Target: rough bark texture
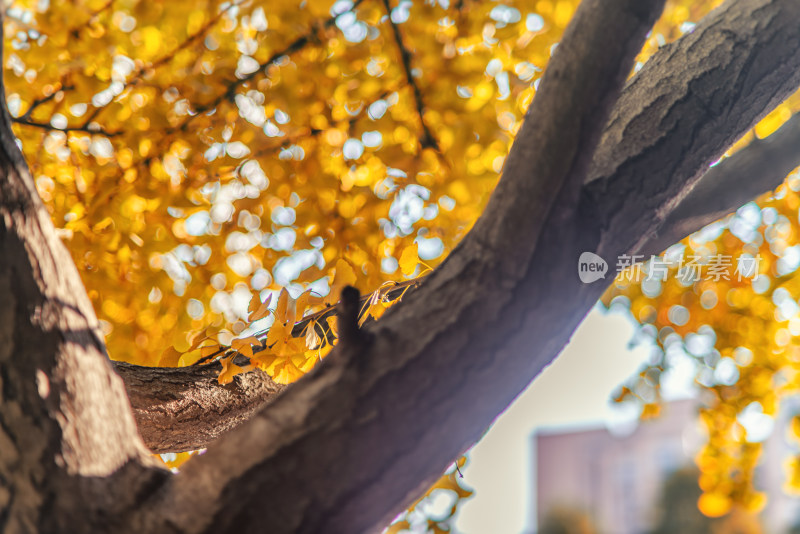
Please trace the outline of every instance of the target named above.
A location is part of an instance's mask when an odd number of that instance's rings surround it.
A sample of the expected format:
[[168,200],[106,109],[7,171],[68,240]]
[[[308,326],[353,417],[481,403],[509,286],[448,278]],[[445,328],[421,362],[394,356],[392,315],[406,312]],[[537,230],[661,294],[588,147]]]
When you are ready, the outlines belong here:
[[[87,532],[124,519],[123,512],[164,479],[164,471],[153,469],[151,457],[138,436],[122,383],[109,364],[96,317],[69,254],[57,237],[49,216],[34,189],[33,181],[12,136],[9,115],[4,105],[0,111],[0,301],[0,530],[9,533],[46,532]],[[110,483],[128,487],[126,494],[107,492]]]
[[796,114],[777,131],[763,140],[754,140],[745,147],[709,170],[681,203],[667,217],[660,231],[643,248],[643,254],[655,254],[674,244],[698,229],[725,216],[761,194],[776,188],[792,170],[800,165],[800,114]]
[[[645,250],[658,230],[703,173],[743,133],[800,84],[800,4],[794,0],[741,0],[728,2],[677,43],[661,50],[634,78],[614,105],[634,56],[663,2],[636,0],[584,0],[555,53],[487,210],[464,241],[421,287],[369,328],[351,330],[320,366],[239,427],[225,434],[166,483],[161,472],[148,467],[120,383],[106,362],[94,318],[75,271],[55,235],[11,139],[7,114],[0,125],[0,221],[0,457],[0,526],[6,531],[268,532],[353,533],[378,529],[425,489],[457,455],[477,440],[488,425],[558,352],[605,285],[579,283],[576,262],[582,251],[595,251],[608,259]],[[168,395],[150,397],[150,413],[173,401]],[[340,312],[345,319],[355,297],[351,294]]]
[[256,371],[236,376],[231,384],[220,385],[217,379],[222,367],[218,364],[180,368],[160,368],[142,367],[115,361],[114,367],[125,383],[136,421],[145,444],[154,452],[179,452],[203,448],[224,432],[244,422],[286,387],[273,382],[263,371]]
[[[117,372],[124,381],[141,437],[152,452],[179,452],[204,448],[220,435],[244,422],[256,411],[272,400],[286,386],[275,383],[266,373],[258,371],[236,376],[232,384],[222,385],[216,380],[222,367],[217,363],[180,368],[154,368],[133,365],[121,362],[113,362]],[[316,321],[317,334],[332,343],[331,331],[322,327],[327,318],[334,315],[336,309],[328,309],[307,316],[294,326],[292,335],[296,337],[304,336],[309,321]],[[421,282],[421,278],[391,285],[383,289],[381,294],[393,299],[399,297],[403,292],[415,289]],[[370,298],[369,294],[361,298],[359,308]],[[369,318],[364,324],[374,322]]]
[[[759,0],[747,2],[730,2],[701,21],[692,33],[660,50],[631,81],[615,109],[594,159],[585,190],[582,208],[595,215],[592,225],[599,224],[604,235],[599,254],[620,248],[639,253],[711,164],[723,155],[732,144],[770,110],[795,90],[800,82],[800,34],[797,30],[797,2]],[[631,217],[632,211],[646,216]]]

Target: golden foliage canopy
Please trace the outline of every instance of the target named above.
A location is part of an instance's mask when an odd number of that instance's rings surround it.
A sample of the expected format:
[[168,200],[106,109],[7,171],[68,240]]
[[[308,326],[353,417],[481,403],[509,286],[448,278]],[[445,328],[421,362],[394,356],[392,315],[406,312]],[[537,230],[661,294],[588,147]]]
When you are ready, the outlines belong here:
[[[8,102],[18,136],[40,192],[75,259],[106,332],[112,358],[147,365],[177,363],[161,356],[169,346],[186,353],[198,331],[229,344],[233,336],[268,327],[270,316],[252,324],[248,305],[258,293],[262,300],[286,287],[295,296],[308,289],[322,297],[341,280],[366,290],[417,274],[413,253],[433,268],[465,233],[483,207],[552,49],[574,11],[576,1],[504,2],[312,1],[278,4],[264,2],[90,0],[71,3],[17,2],[7,11],[5,76]],[[704,13],[689,2],[675,2],[648,43],[649,50],[680,35],[679,25]]]

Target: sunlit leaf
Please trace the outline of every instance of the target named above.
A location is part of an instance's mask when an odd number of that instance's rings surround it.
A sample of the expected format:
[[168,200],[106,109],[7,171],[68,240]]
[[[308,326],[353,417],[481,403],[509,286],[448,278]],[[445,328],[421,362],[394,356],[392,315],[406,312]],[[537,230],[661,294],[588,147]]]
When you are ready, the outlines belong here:
[[159,366],[164,367],[177,367],[179,360],[183,354],[175,349],[173,346],[171,346],[164,350],[159,361]]
[[284,287],[280,292],[278,300],[275,311],[276,322],[287,323],[289,319],[287,315],[290,295]]
[[233,356],[222,360],[221,362],[222,366],[222,370],[218,378],[218,382],[222,385],[224,385],[232,382],[235,376],[245,371],[245,369],[233,363]]
[[269,313],[269,305],[273,294],[268,295],[264,302],[261,302],[259,294],[257,293],[253,295],[248,308],[249,315],[248,316],[248,321],[252,322],[266,317]]
[[254,336],[250,336],[248,337],[235,339],[231,341],[231,348],[236,351],[245,356],[249,357],[253,357],[253,346],[257,346],[260,347],[260,342],[258,338]]
[[316,321],[311,321],[308,325],[306,331],[305,341],[307,349],[313,349],[317,348],[321,344],[321,340],[319,336],[316,331]]
[[343,259],[339,259],[336,263],[335,273],[331,285],[331,289],[329,294],[324,303],[329,306],[338,302],[341,291],[345,286],[354,285],[357,279],[355,272],[350,264]]
[[399,266],[404,276],[411,276],[414,272],[419,262],[418,253],[418,243],[413,243],[413,244],[405,248],[402,253],[399,260]]

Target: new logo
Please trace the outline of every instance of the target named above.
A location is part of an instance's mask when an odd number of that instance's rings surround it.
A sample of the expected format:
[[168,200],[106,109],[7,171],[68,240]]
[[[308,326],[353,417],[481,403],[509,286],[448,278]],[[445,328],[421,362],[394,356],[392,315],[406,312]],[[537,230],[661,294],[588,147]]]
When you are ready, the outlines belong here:
[[608,268],[607,262],[601,257],[591,252],[583,252],[579,258],[578,263],[578,274],[581,281],[586,284],[591,283],[601,278],[605,278]]

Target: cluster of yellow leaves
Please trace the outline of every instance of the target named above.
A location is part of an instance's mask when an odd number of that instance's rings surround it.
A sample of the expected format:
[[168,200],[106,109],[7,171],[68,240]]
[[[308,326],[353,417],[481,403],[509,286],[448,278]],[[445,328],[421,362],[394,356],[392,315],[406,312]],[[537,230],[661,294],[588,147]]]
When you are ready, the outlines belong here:
[[417,274],[409,266],[423,259],[426,268],[437,265],[477,218],[498,177],[504,159],[546,63],[577,2],[441,2],[385,3],[377,0],[309,0],[301,4],[206,0],[192,2],[79,0],[70,4],[15,1],[5,21],[6,48],[5,75],[10,112],[39,190],[76,261],[105,330],[111,357],[140,364],[186,363],[185,353],[202,349],[189,340],[210,327],[228,342],[250,327],[246,303],[288,288],[294,296],[308,289],[325,296],[340,261],[356,266],[351,284],[367,290]]
[[[296,298],[292,298],[286,288],[281,290],[275,305],[271,307],[272,293],[262,302],[258,293],[254,294],[248,307],[248,322],[252,324],[263,319],[271,319],[271,324],[265,329],[232,339],[229,345],[221,343],[218,336],[208,328],[196,336],[187,350],[183,352],[171,347],[164,351],[158,363],[163,367],[189,365],[217,361],[223,366],[218,379],[221,384],[230,383],[237,374],[256,368],[264,370],[278,383],[288,384],[295,381],[329,353],[338,338],[334,306],[343,288],[355,280],[354,268],[341,258],[337,263],[330,292],[326,297],[313,294],[311,290],[304,291]],[[417,279],[402,283],[386,282],[378,289],[367,295],[359,314],[360,326],[369,319],[378,320],[388,308],[398,302],[408,288],[417,283]],[[409,261],[412,269],[416,268],[416,262]],[[317,313],[306,313],[313,309],[318,309]],[[242,365],[233,362],[238,359]]]
[[[389,2],[373,0],[314,0],[276,5],[253,0],[177,2],[128,0],[80,0],[67,4],[19,0],[12,5],[5,20],[5,83],[14,125],[38,188],[75,259],[106,332],[110,354],[116,359],[147,365],[187,363],[187,353],[213,345],[195,346],[190,340],[207,329],[219,333],[223,344],[251,327],[247,303],[288,288],[295,295],[309,289],[325,296],[341,261],[357,267],[348,283],[367,290],[414,275],[419,259],[434,268],[468,230],[484,206],[550,54],[577,5],[577,0],[481,2]],[[681,23],[709,8],[686,1],[672,2],[648,44],[650,50],[680,34]]]
[[[699,503],[702,511],[711,516],[724,515],[736,504],[755,511],[764,505],[764,496],[753,487],[754,472],[761,452],[761,438],[748,435],[743,419],[745,412],[755,410],[775,419],[782,398],[800,392],[800,248],[800,174],[796,170],[776,191],[742,207],[736,213],[706,228],[667,250],[662,258],[668,261],[683,258],[685,263],[691,258],[703,266],[702,276],[692,278],[680,277],[676,263],[663,281],[648,280],[644,275],[636,282],[628,271],[621,273],[603,299],[606,305],[623,304],[643,326],[643,333],[650,336],[662,350],[654,355],[649,365],[620,390],[617,400],[635,399],[645,405],[645,413],[657,413],[662,374],[683,359],[689,358],[696,370],[696,382],[708,393],[703,397],[707,406],[699,413],[710,437],[696,460],[701,470],[700,486],[705,492]],[[758,267],[757,277],[740,277],[736,271],[740,258],[753,258]],[[800,487],[800,465],[796,460],[790,464],[789,484],[797,491]],[[718,258],[729,258],[716,280],[707,274]],[[795,423],[789,431],[800,442],[800,424]],[[651,263],[642,267],[646,275]]]

